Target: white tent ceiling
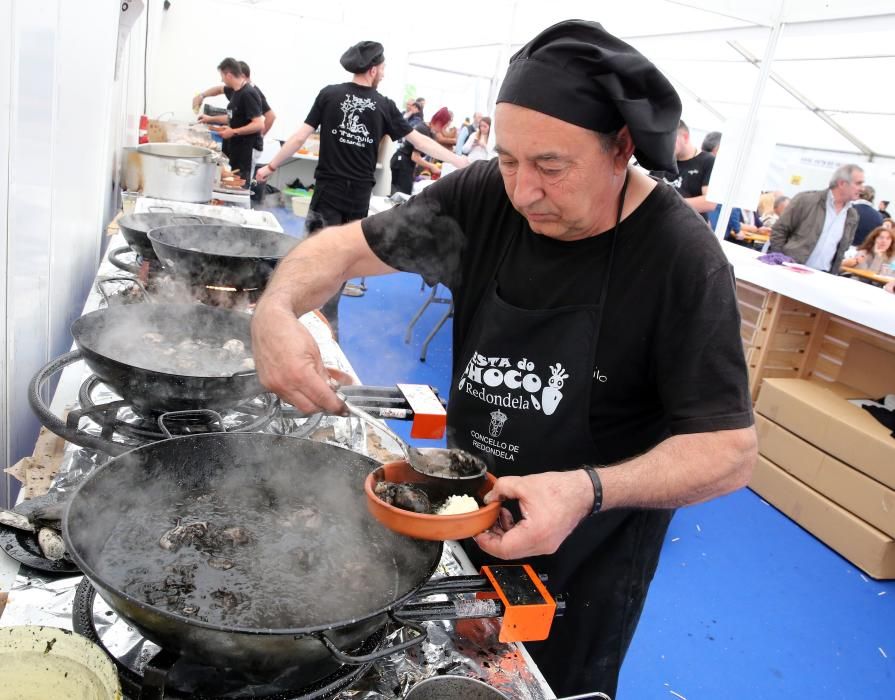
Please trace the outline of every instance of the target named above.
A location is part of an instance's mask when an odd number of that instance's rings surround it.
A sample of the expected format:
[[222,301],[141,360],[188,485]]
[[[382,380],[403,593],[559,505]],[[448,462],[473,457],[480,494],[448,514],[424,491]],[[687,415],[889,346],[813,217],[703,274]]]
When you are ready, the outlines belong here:
[[[477,6],[458,19],[440,15],[436,32],[418,33],[419,42],[410,41],[410,78],[424,85],[450,82],[443,71],[457,71],[468,83],[480,85],[490,77],[502,75],[508,54],[552,22],[573,16],[596,20],[646,54],[675,83],[684,104],[684,119],[699,131],[722,130],[726,120],[744,116],[749,107],[772,24],[780,11],[780,0],[718,1],[630,0],[626,3],[591,3],[566,0],[505,0]],[[895,93],[885,87],[895,73],[895,6],[889,1],[787,0],[781,16],[784,26],[761,104],[760,119],[772,123],[777,143],[817,149],[895,157]],[[470,106],[459,105],[461,115]]]

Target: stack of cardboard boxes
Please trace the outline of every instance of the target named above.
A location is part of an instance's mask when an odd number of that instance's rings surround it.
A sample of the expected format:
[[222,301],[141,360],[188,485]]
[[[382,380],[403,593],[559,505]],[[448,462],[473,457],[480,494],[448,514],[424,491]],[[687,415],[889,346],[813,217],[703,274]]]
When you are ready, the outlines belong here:
[[866,410],[851,403],[849,399],[876,399],[895,392],[895,354],[857,339],[850,344],[836,382],[813,379],[764,379],[756,406],[760,458],[749,487],[874,578],[895,578],[895,436]]

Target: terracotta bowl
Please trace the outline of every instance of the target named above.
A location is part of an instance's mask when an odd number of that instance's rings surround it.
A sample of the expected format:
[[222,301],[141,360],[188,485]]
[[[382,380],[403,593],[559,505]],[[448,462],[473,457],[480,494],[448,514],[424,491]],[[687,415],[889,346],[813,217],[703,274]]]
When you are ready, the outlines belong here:
[[[396,461],[382,465],[367,476],[364,487],[370,512],[378,521],[391,530],[410,537],[427,540],[458,540],[474,536],[490,528],[497,520],[501,505],[497,502],[484,506],[473,512],[454,515],[440,515],[420,514],[398,508],[383,502],[373,491],[374,485],[380,481],[423,483],[428,478],[412,469],[406,461]],[[496,482],[496,478],[488,472],[477,495],[479,502],[491,490]]]

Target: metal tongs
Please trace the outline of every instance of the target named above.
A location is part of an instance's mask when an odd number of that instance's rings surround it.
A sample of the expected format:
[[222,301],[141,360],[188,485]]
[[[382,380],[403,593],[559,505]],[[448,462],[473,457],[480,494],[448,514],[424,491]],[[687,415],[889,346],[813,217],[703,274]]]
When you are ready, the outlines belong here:
[[387,435],[399,445],[406,460],[411,467],[420,474],[431,477],[443,476],[453,466],[462,464],[472,471],[478,471],[484,474],[487,470],[487,466],[484,461],[469,453],[461,450],[445,448],[429,448],[419,449],[409,445],[382,421],[378,420],[348,399],[341,387],[334,379],[330,378],[327,382],[338,398],[344,403],[348,413]]

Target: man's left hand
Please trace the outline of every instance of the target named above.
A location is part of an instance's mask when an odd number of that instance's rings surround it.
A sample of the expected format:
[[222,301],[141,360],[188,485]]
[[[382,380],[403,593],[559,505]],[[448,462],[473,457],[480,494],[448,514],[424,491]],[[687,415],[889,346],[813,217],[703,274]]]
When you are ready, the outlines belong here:
[[498,522],[491,529],[475,537],[476,542],[485,552],[503,559],[515,559],[554,553],[565,539],[590,512],[593,505],[593,487],[589,477],[582,469],[565,472],[549,472],[521,477],[510,476],[498,479],[493,489],[485,497],[486,504],[496,500],[517,499],[524,519],[515,523],[508,510],[502,509]]
[[228,127],[224,127],[216,132],[224,139],[228,139],[236,135],[235,131]]

